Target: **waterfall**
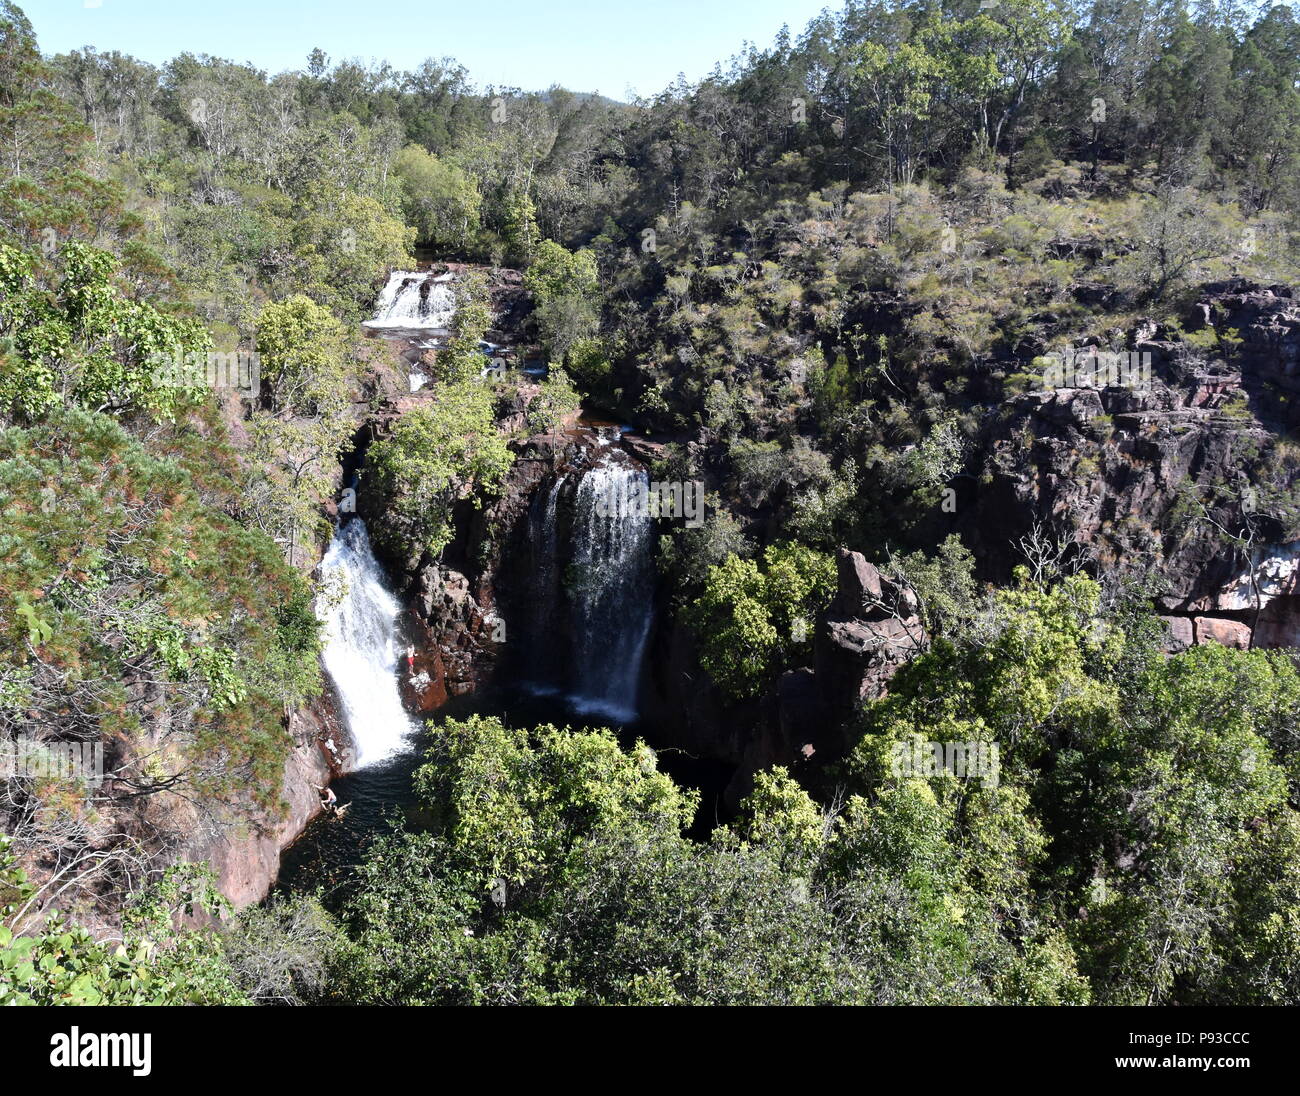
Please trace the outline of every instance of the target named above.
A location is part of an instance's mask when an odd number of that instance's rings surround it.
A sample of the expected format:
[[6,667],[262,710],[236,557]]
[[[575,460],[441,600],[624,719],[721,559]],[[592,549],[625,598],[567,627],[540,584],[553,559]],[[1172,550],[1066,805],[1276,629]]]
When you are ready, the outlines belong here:
[[455,296],[449,285],[451,273],[435,277],[422,272],[395,271],[390,276],[377,301],[375,318],[364,322],[364,326],[377,329],[390,328],[409,330],[442,329],[450,325],[455,309]]
[[395,623],[401,607],[385,586],[383,573],[372,551],[364,521],[354,517],[338,530],[320,566],[322,583],[315,610],[325,625],[324,665],[338,691],[347,725],[357,747],[356,767],[368,766],[402,751],[414,727],[403,706],[397,682],[398,653]]
[[612,453],[581,477],[576,493],[572,535],[573,553],[568,585],[572,614],[574,654],[572,703],[578,711],[598,713],[619,721],[632,720],[637,714],[637,692],[642,656],[650,628],[653,591],[653,523],[644,507],[626,505],[629,500],[644,496],[645,471],[625,458],[617,461]]

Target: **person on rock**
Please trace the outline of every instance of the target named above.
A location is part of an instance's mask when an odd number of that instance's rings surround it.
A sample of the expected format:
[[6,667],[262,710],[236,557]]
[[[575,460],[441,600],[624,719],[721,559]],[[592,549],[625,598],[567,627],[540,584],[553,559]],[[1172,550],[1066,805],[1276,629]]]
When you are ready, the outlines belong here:
[[337,819],[342,819],[345,815],[351,804],[338,804],[336,795],[332,788],[325,786],[317,786],[323,811]]

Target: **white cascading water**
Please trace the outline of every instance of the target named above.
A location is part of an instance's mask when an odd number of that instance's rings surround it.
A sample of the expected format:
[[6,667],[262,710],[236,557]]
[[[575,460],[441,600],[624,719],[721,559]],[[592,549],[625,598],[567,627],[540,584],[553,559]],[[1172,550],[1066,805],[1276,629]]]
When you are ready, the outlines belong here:
[[[364,322],[364,326],[379,329],[389,328],[407,330],[442,329],[448,327],[455,312],[455,296],[450,286],[451,274],[434,277],[423,272],[393,271],[377,301],[375,318]],[[422,289],[427,283],[427,293],[422,294]]]
[[[415,727],[404,709],[398,689],[397,668],[399,655],[395,625],[401,607],[385,585],[383,573],[371,549],[364,521],[354,517],[339,529],[320,565],[322,592],[317,601],[317,613],[325,625],[324,666],[337,688],[346,722],[356,746],[357,769],[386,759],[404,750]],[[345,583],[344,593],[338,598],[339,587]]]
[[576,492],[572,537],[575,582],[570,586],[575,650],[573,706],[579,711],[600,714],[618,721],[630,721],[637,715],[637,695],[642,657],[651,624],[653,589],[653,521],[642,507],[625,505],[627,500],[637,498],[636,485],[648,479],[645,470],[637,466],[608,458],[582,476]]

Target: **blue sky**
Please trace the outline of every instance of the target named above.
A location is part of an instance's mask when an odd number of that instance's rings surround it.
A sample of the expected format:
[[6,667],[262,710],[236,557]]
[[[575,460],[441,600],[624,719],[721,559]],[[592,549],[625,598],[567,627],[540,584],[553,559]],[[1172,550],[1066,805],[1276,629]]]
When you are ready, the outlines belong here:
[[745,40],[768,46],[784,22],[797,37],[810,18],[825,6],[838,11],[841,0],[476,0],[134,0],[16,0],[32,21],[44,53],[59,53],[86,45],[124,52],[157,65],[182,51],[204,52],[272,71],[303,67],[309,50],[318,45],[333,58],[385,59],[399,69],[410,69],[425,57],[455,56],[479,87],[491,84],[540,90],[555,84],[623,99],[630,89],[647,96],[664,89],[681,71],[693,82],[740,50]]

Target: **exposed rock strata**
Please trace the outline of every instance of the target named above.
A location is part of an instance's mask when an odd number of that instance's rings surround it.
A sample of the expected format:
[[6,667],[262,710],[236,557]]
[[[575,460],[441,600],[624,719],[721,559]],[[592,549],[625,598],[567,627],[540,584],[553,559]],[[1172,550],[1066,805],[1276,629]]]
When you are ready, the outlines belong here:
[[[1090,554],[1100,571],[1115,579],[1143,579],[1171,623],[1170,648],[1203,641],[1276,646],[1300,643],[1300,620],[1296,617],[1297,571],[1300,567],[1300,512],[1295,501],[1295,459],[1276,447],[1277,438],[1300,422],[1300,306],[1286,289],[1235,281],[1208,287],[1185,324],[1202,337],[1191,341],[1145,320],[1130,333],[1129,348],[1152,359],[1152,383],[1146,387],[1066,387],[1028,393],[1012,401],[988,439],[982,483],[961,493],[959,528],[992,579],[1004,581],[1016,560],[1011,546],[1037,519]],[[1203,334],[1212,326],[1219,342],[1209,344]]]

